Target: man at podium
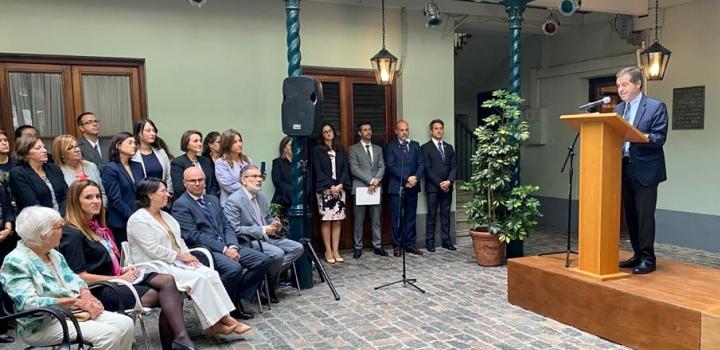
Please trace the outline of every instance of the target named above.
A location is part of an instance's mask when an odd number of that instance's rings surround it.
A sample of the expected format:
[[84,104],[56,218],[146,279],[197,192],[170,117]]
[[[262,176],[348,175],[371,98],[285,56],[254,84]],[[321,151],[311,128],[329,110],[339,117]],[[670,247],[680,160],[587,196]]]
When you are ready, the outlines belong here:
[[633,268],[633,274],[646,274],[655,271],[656,261],[654,251],[655,229],[655,214],[658,184],[666,180],[666,169],[663,148],[666,139],[668,127],[668,116],[665,102],[643,95],[642,90],[643,79],[641,71],[635,67],[628,67],[619,71],[615,77],[619,95],[623,102],[617,105],[615,112],[621,115],[641,132],[648,136],[649,143],[636,143],[624,142],[622,149],[622,200],[634,255],[630,259],[620,262],[620,268]]

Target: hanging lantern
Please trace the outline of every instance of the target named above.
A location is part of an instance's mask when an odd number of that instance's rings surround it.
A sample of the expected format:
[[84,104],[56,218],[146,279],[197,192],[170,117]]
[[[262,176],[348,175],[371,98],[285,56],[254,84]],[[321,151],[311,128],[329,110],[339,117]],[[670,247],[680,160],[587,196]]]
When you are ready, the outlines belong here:
[[651,45],[641,53],[641,57],[645,76],[648,81],[653,80],[662,80],[664,77],[671,53],[671,51],[661,45],[658,38],[658,32],[659,2],[660,1],[656,0],[655,29],[655,38],[653,44]]
[[370,59],[372,64],[376,79],[378,85],[392,85],[394,78],[395,70],[397,62],[397,58],[385,49],[385,15],[384,0],[381,2],[382,20],[382,49]]

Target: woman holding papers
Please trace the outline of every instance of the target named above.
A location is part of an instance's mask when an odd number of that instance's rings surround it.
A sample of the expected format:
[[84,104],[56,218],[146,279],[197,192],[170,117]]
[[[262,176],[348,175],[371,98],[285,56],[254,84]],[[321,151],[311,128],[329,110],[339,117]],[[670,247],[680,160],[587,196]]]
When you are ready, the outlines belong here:
[[313,151],[313,164],[315,176],[315,190],[317,194],[318,207],[321,217],[321,230],[325,251],[325,258],[328,263],[343,262],[343,258],[339,254],[339,248],[341,221],[345,219],[346,215],[345,197],[347,191],[351,190],[351,183],[345,154],[336,139],[334,127],[328,123],[324,123],[321,129],[322,135],[318,140],[318,144]]
[[[100,186],[95,181],[83,179],[74,181],[69,188],[65,218],[65,224],[60,245],[60,251],[65,257],[69,267],[88,284],[116,279],[124,280],[133,284],[144,307],[161,307],[159,332],[163,349],[196,349],[188,335],[183,318],[182,297],[176,287],[174,278],[167,274],[150,273],[144,274],[136,267],[122,268],[119,263],[120,253],[111,231],[105,224],[105,209],[103,205]],[[116,292],[108,288],[94,289],[93,293],[101,302],[105,308],[111,311],[117,311],[118,299],[122,299],[122,305],[127,310],[134,306],[135,300],[129,288],[120,285]]]
[[179,224],[171,215],[161,210],[168,202],[170,195],[164,182],[156,178],[145,178],[139,182],[137,189],[138,209],[129,219],[127,225],[128,237],[133,263],[159,261],[162,266],[161,270],[174,276],[177,289],[186,292],[192,297],[195,310],[204,329],[208,329],[211,335],[247,332],[251,328],[228,315],[235,308],[216,271],[200,264],[198,260],[192,255],[181,237]]

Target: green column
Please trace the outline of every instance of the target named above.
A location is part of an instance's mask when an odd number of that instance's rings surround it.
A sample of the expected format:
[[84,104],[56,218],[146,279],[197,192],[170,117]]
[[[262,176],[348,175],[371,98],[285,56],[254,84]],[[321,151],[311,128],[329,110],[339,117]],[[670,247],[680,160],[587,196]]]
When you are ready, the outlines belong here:
[[[297,241],[303,238],[310,238],[310,232],[309,227],[311,215],[309,207],[304,204],[305,193],[306,163],[305,158],[306,148],[305,150],[306,137],[292,137],[292,178],[293,198],[292,205],[289,211],[290,221],[290,238]],[[302,75],[301,69],[300,36],[299,31],[300,27],[299,16],[301,0],[284,0],[286,13],[288,76],[292,77]],[[308,259],[298,259],[296,265],[300,286],[303,290],[312,287],[312,269]]]

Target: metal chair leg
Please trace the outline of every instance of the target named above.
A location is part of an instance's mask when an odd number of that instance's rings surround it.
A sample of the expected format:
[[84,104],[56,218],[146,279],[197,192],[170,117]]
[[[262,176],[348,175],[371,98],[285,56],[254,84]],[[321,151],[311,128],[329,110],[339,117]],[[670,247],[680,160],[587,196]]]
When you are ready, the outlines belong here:
[[138,319],[140,323],[144,341],[145,347],[146,350],[149,350],[148,339],[146,331],[146,329],[142,313],[138,313],[137,316]]
[[297,295],[300,296],[301,296],[301,292],[299,284],[298,273],[297,275],[296,265],[294,261],[292,265],[294,279],[295,277]]
[[265,274],[265,284],[266,294],[268,301],[268,310],[272,310],[271,309],[270,292],[268,280],[267,274]]
[[260,287],[256,290],[257,299],[259,308],[259,313],[262,314],[263,312],[262,302],[261,301],[260,288],[262,288],[262,286],[258,286]]

